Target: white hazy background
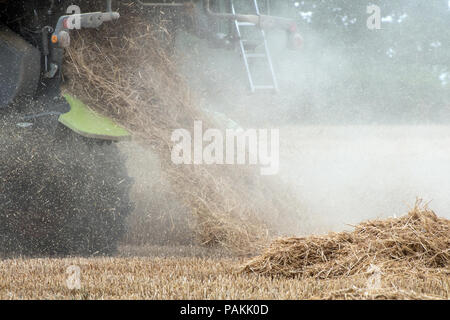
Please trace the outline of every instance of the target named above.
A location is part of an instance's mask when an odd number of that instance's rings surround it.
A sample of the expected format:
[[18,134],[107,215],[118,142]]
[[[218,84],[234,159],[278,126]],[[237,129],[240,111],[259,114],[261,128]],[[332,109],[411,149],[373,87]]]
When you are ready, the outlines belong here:
[[450,218],[450,128],[443,126],[335,126],[331,127],[311,126],[293,126],[282,128],[280,133],[281,145],[280,174],[286,183],[291,184],[303,205],[303,209],[310,219],[312,232],[338,231],[368,219],[391,217],[404,215],[414,204],[416,198],[422,198],[426,201],[431,201],[429,206],[440,216]]
[[[282,46],[285,40],[282,32],[272,32],[270,37],[277,73],[281,86],[281,91],[278,95],[264,94],[249,95],[243,65],[238,52],[209,48],[186,35],[180,41],[190,43],[190,50],[183,50],[183,56],[187,57],[183,66],[186,75],[192,86],[203,100],[204,108],[223,114],[245,128],[280,128],[280,176],[286,184],[291,186],[303,206],[297,211],[308,220],[307,226],[298,230],[299,234],[321,233],[348,229],[364,220],[405,215],[419,197],[440,216],[450,218],[450,126],[420,123],[421,114],[432,111],[414,108],[418,113],[414,121],[398,124],[391,120],[390,111],[393,115],[397,110],[386,108],[382,119],[372,114],[371,103],[364,103],[363,91],[359,100],[353,99],[359,92],[341,83],[342,79],[351,79],[351,73],[358,73],[353,64],[340,52],[328,48],[315,56],[309,51],[295,53],[286,51]],[[340,102],[333,102],[332,94],[340,95]],[[312,45],[319,48],[321,41],[318,37]]]

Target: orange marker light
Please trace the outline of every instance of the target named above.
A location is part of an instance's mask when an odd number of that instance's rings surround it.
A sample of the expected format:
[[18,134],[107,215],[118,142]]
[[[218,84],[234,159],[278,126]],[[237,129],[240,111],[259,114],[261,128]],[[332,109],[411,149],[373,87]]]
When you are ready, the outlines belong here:
[[56,44],[58,41],[58,37],[56,35],[52,35],[51,40],[52,43]]

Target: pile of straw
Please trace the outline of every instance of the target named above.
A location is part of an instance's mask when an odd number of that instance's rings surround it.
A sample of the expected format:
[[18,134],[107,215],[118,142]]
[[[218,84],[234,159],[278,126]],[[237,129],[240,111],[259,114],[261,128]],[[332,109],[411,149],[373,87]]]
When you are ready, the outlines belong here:
[[[262,220],[266,217],[271,216],[276,218],[284,211],[270,186],[261,182],[255,168],[244,167],[189,165],[175,166],[171,160],[171,135],[174,129],[182,128],[193,132],[194,120],[202,120],[204,131],[209,127],[220,128],[221,126],[205,115],[197,105],[187,85],[178,73],[173,54],[167,43],[172,43],[166,39],[173,36],[160,25],[152,25],[149,18],[138,12],[131,5],[121,5],[120,9],[121,17],[119,21],[102,26],[99,30],[83,30],[73,36],[71,48],[67,50],[65,65],[65,89],[82,100],[95,110],[112,118],[132,132],[134,137],[142,144],[153,149],[160,157],[162,170],[177,195],[192,212],[194,229],[200,243],[204,245],[221,245],[232,252],[243,255],[255,253],[266,245],[272,228]],[[160,32],[166,33],[164,43],[161,42]]]
[[418,271],[422,273],[439,270],[450,276],[450,220],[437,217],[435,213],[419,203],[405,217],[364,222],[355,227],[353,232],[332,233],[326,236],[315,236],[299,238],[287,238],[274,241],[262,255],[251,260],[243,267],[243,271],[273,276],[299,277],[325,279],[372,273],[375,265],[381,272],[393,273]]

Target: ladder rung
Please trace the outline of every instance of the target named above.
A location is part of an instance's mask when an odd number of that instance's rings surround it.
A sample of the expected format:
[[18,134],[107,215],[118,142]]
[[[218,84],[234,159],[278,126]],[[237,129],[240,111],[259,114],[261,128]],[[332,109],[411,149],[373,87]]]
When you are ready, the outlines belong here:
[[260,45],[264,44],[264,41],[252,40],[245,39],[241,39],[241,41],[242,41],[246,44],[255,44]]
[[266,58],[266,54],[254,53],[246,53],[246,56],[249,58]]
[[256,85],[255,84],[254,89],[260,90],[271,89],[275,89],[275,87],[271,85]]
[[247,49],[253,50],[257,47],[264,45],[264,43],[262,42],[251,40],[241,40],[246,50]]
[[256,26],[256,24],[248,22],[238,22],[240,21],[237,22],[238,26]]

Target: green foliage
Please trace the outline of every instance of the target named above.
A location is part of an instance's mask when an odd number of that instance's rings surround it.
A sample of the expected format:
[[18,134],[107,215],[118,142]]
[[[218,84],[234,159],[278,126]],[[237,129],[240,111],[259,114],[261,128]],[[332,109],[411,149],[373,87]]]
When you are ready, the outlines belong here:
[[[333,96],[330,100],[337,104],[358,104],[370,107],[370,112],[366,112],[366,118],[384,118],[396,121],[408,119],[437,121],[450,120],[450,58],[450,3],[446,0],[433,0],[429,1],[415,0],[382,0],[366,1],[344,0],[285,0],[284,5],[274,5],[278,9],[278,14],[289,15],[296,18],[305,40],[304,55],[319,57],[324,52],[336,52],[337,60],[351,61],[351,67],[334,76],[335,88],[325,87],[327,94]],[[371,4],[379,6],[381,15],[381,30],[370,30],[367,26],[367,20],[370,15],[366,10]],[[317,64],[317,69],[326,68],[317,60],[312,59],[310,63]]]

